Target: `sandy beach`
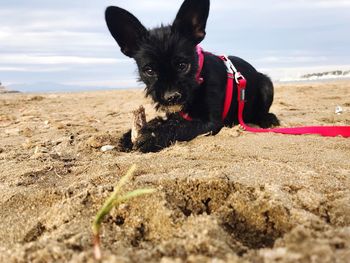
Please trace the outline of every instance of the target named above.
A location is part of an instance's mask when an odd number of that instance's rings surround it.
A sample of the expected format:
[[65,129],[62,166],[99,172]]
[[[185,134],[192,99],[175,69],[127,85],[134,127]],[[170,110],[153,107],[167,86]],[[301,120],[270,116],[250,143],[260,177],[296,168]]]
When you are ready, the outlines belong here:
[[[142,90],[117,90],[79,93],[35,94],[0,94],[0,262],[94,262],[91,237],[91,222],[104,201],[113,192],[113,187],[133,163],[138,167],[135,177],[125,190],[147,187],[157,188],[156,194],[137,198],[112,211],[103,223],[102,236],[103,262],[294,262],[350,262],[350,138],[327,138],[313,135],[295,136],[272,134],[255,134],[242,131],[237,127],[225,128],[216,136],[201,136],[190,142],[176,144],[158,153],[142,154],[137,152],[123,153],[117,148],[103,153],[100,148],[105,145],[116,145],[121,134],[130,128],[132,111],[141,104],[145,106],[148,120],[157,115],[149,100],[145,99]],[[350,80],[319,83],[276,85],[273,111],[279,117],[283,126],[320,125],[350,125]],[[337,105],[343,109],[341,114],[334,113]]]

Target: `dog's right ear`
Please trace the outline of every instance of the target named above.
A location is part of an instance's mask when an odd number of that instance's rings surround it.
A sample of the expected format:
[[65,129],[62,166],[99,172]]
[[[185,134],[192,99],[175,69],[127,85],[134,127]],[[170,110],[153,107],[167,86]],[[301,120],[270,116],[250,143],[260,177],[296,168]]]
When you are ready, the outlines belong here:
[[111,6],[106,9],[105,14],[105,19],[109,30],[112,35],[119,45],[122,51],[126,56],[133,57],[137,51],[139,47],[140,42],[148,33],[147,29],[145,28],[137,18],[127,11],[123,9],[118,7]]

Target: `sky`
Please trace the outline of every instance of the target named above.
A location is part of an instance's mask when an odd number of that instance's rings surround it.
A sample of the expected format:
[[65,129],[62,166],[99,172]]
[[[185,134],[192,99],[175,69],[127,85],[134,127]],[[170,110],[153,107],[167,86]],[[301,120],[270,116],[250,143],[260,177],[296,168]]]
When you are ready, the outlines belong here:
[[[107,6],[112,5],[123,7],[135,15],[145,26],[150,28],[161,24],[167,24],[172,22],[182,2],[181,0],[93,0],[62,0],[58,1],[36,0],[0,0],[0,81],[5,85],[23,91],[45,91],[88,90],[112,88],[143,87],[136,82],[136,67],[133,61],[123,55],[106,27],[104,19],[104,11]],[[302,74],[330,69],[350,69],[350,0],[243,0],[211,0],[211,9],[207,26],[207,35],[201,46],[206,50],[219,54],[228,54],[242,57],[261,71],[268,73],[275,80],[288,78]]]

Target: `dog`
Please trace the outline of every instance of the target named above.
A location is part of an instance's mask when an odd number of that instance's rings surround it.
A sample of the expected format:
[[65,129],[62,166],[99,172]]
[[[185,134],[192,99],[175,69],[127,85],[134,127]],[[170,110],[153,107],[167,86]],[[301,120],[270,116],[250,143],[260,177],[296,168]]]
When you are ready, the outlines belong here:
[[[177,141],[189,141],[202,134],[210,134],[215,135],[225,126],[231,127],[238,123],[237,91],[234,92],[229,111],[223,120],[222,116],[228,76],[225,64],[219,57],[207,52],[203,53],[204,61],[200,73],[201,81],[198,81],[199,57],[197,50],[200,43],[206,36],[206,27],[210,6],[210,0],[185,0],[179,10],[174,21],[171,25],[164,25],[148,30],[141,23],[134,15],[119,7],[111,6],[106,9],[105,18],[109,31],[120,47],[122,53],[136,61],[140,79],[146,85],[145,92],[153,101],[157,110],[166,112],[166,118],[156,118],[147,123],[141,130],[141,134],[134,146],[131,142],[131,130],[124,134],[120,140],[120,144],[125,151],[129,151],[133,149],[143,152],[155,152],[169,146]],[[263,128],[280,125],[278,119],[273,113],[268,113],[273,101],[274,87],[269,77],[257,71],[254,67],[240,57],[230,56],[229,59],[247,81],[246,94],[246,102],[243,117],[245,122],[256,124]],[[184,113],[192,119],[184,118]]]

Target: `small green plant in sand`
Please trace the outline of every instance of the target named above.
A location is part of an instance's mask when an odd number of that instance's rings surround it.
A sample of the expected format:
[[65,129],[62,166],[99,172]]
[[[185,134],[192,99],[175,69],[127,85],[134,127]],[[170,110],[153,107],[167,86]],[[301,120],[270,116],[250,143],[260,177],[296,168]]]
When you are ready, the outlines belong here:
[[125,193],[126,194],[121,193],[123,186],[131,179],[134,174],[136,170],[136,165],[132,165],[126,174],[126,175],[121,178],[115,187],[113,192],[109,198],[105,202],[101,208],[96,215],[92,225],[94,252],[95,257],[97,260],[101,259],[102,253],[101,255],[100,240],[100,230],[102,222],[105,216],[110,213],[111,209],[114,207],[118,208],[120,204],[129,200],[135,197],[142,196],[142,195],[154,193],[157,190],[153,189],[139,189],[135,190]]

